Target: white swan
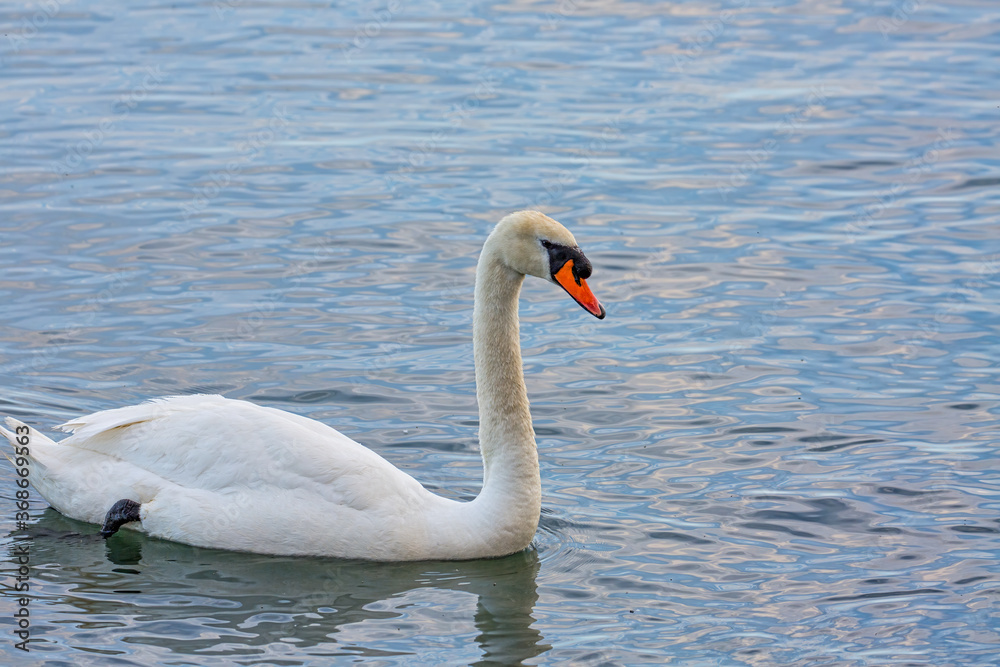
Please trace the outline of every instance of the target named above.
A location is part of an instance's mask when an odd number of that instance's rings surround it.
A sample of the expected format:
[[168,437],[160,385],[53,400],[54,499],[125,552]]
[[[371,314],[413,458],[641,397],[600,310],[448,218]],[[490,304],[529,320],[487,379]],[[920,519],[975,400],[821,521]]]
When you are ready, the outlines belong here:
[[435,495],[375,453],[320,422],[283,411],[214,395],[176,396],[81,417],[59,427],[74,434],[57,443],[11,417],[1,431],[15,447],[14,464],[26,472],[32,486],[58,511],[75,519],[104,525],[101,533],[108,537],[125,524],[154,536],[198,546],[270,554],[327,556],[389,561],[499,557],[528,547],[539,520],[541,490],[537,455],[523,375],[519,341],[518,298],[524,275],[538,276],[560,285],[585,309],[600,319],[606,312],[586,284],[592,268],[566,227],[536,211],[521,211],[501,219],[486,241],[477,266],[473,332],[484,478],[481,492],[472,502],[458,502]]

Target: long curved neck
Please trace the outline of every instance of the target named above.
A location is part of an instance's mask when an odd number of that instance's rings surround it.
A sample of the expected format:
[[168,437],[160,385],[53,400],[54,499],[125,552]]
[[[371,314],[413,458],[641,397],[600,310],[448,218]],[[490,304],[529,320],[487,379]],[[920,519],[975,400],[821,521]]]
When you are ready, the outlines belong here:
[[484,482],[482,491],[475,502],[496,523],[496,529],[510,538],[524,541],[520,548],[527,546],[537,527],[541,494],[538,461],[527,394],[524,382],[519,338],[518,299],[524,275],[507,267],[501,260],[496,238],[490,238],[485,245],[477,267],[473,329],[477,389],[480,417],[480,445],[484,463]]

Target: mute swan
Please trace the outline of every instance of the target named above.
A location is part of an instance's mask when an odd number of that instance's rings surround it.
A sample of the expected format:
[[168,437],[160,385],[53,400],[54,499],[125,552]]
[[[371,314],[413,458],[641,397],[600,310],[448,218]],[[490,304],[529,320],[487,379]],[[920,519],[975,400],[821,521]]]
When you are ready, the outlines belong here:
[[74,519],[100,524],[106,538],[126,524],[150,535],[197,546],[268,554],[325,556],[387,561],[500,557],[525,549],[535,534],[539,517],[541,489],[538,462],[520,356],[518,298],[525,274],[560,284],[586,311],[603,320],[606,311],[586,284],[592,266],[566,227],[537,211],[521,211],[502,218],[485,242],[476,271],[473,333],[484,479],[481,493],[469,503],[439,497],[377,454],[322,423],[284,411],[214,395],[174,396],[78,418],[58,427],[73,434],[57,443],[11,417],[0,430],[15,447],[16,468],[27,468],[31,485],[58,511]]

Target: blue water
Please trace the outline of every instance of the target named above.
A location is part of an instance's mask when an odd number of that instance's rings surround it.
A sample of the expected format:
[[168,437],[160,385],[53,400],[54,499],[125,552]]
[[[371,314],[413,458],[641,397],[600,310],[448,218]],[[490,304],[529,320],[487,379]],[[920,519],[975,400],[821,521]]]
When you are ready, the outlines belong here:
[[304,414],[336,426],[447,496],[471,499],[480,484],[470,331],[474,261],[491,224],[513,209],[538,207],[571,227],[596,268],[590,284],[609,310],[606,321],[592,319],[549,284],[528,283],[521,304],[524,359],[542,465],[544,513],[531,551],[497,561],[392,565],[219,553],[123,533],[104,544],[93,526],[63,519],[33,493],[28,530],[16,530],[15,474],[0,467],[0,529],[8,584],[13,584],[19,543],[30,545],[30,654],[15,649],[17,597],[8,587],[0,605],[0,663],[68,665],[554,664],[593,665],[989,665],[997,661],[1000,476],[997,463],[1000,261],[999,10],[994,2],[667,3],[364,3],[211,1],[108,3],[58,1],[0,8],[0,304],[0,410],[45,430],[78,415],[170,394],[216,392]]

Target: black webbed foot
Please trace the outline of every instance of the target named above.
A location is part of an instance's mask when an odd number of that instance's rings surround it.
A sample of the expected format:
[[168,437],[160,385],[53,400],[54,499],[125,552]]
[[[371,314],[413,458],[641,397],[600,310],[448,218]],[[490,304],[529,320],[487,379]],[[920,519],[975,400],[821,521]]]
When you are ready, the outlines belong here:
[[140,521],[140,503],[127,499],[123,499],[116,502],[108,511],[103,525],[100,534],[106,539],[118,531],[121,526],[127,523],[135,521]]

